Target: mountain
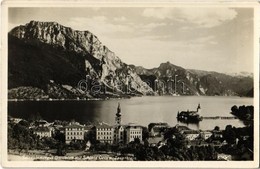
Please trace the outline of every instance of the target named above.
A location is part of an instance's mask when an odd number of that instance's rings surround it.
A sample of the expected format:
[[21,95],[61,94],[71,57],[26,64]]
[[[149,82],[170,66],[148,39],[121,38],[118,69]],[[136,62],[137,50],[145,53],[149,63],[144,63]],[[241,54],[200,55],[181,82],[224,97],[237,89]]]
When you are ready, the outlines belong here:
[[250,76],[231,76],[226,74],[210,71],[197,70],[185,69],[170,63],[170,62],[159,64],[159,68],[147,69],[140,66],[135,66],[131,65],[135,71],[139,74],[143,81],[145,81],[156,91],[160,94],[171,94],[175,93],[175,76],[176,74],[176,93],[183,95],[207,95],[212,96],[216,95],[229,96],[248,96],[252,97],[253,83],[253,78]]
[[63,26],[55,22],[44,22],[32,21],[24,25],[18,26],[12,29],[8,35],[8,95],[9,99],[13,99],[17,98],[24,99],[45,99],[49,98],[60,99],[67,99],[99,97],[119,97],[127,95],[152,94],[153,90],[142,80],[132,67],[122,62],[118,56],[101,43],[95,35],[88,31],[82,31],[74,30],[68,27]]
[[253,97],[253,79],[252,74],[244,73],[230,75],[216,72],[186,69],[168,62],[160,64],[158,68],[147,69],[140,66],[130,65],[122,62],[118,56],[104,45],[100,41],[95,35],[88,31],[78,31],[61,25],[55,22],[44,22],[32,21],[24,25],[18,26],[11,30],[8,35],[8,99],[81,99],[96,98],[119,97],[127,97],[139,95],[152,95],[157,94],[162,95],[166,94],[197,95],[207,95],[212,96],[216,95],[231,96],[235,95]]

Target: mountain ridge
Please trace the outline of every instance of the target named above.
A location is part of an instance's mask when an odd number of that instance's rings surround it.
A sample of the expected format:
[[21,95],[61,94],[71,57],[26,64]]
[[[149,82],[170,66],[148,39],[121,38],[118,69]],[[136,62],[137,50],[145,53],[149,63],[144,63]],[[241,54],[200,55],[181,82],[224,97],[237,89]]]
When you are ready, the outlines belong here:
[[[140,94],[148,94],[153,92],[149,86],[141,80],[139,76],[126,64],[121,61],[119,57],[100,42],[96,36],[88,31],[75,31],[69,27],[65,27],[55,22],[44,22],[32,21],[27,24],[13,28],[9,33],[9,56],[10,60],[9,63],[10,67],[8,73],[12,76],[9,87],[12,87],[12,84],[17,83],[16,87],[22,86],[15,79],[23,72],[28,73],[21,75],[26,79],[21,79],[24,81],[29,80],[29,83],[33,83],[32,79],[25,77],[29,74],[35,76],[34,71],[39,71],[36,67],[30,72],[26,72],[25,67],[30,67],[30,64],[26,64],[23,59],[27,58],[29,61],[37,57],[39,59],[32,61],[32,67],[35,63],[39,62],[49,68],[50,72],[46,73],[46,77],[42,76],[41,78],[44,79],[44,86],[46,86],[48,81],[52,80],[55,81],[61,77],[55,76],[56,80],[51,77],[57,72],[64,73],[55,68],[57,66],[63,67],[58,63],[61,62],[65,65],[65,72],[67,67],[72,72],[70,77],[73,78],[75,74],[80,77],[75,80],[74,84],[68,83],[75,88],[77,83],[82,79],[86,79],[85,75],[92,81],[88,84],[91,90],[95,86],[101,88],[100,90],[105,90],[104,88],[119,94],[123,94],[129,92],[124,89],[128,88],[135,93]],[[24,64],[19,71],[16,71],[13,62],[17,65]],[[60,83],[65,83],[69,79],[64,78]],[[42,66],[40,73],[45,73],[44,69]],[[30,50],[35,50],[32,56]],[[21,54],[20,58],[16,56]],[[42,54],[42,58],[38,56]],[[78,69],[78,71],[73,71]]]
[[[221,73],[188,69],[173,64],[169,62],[161,63],[157,68],[147,69],[141,66],[129,65],[121,61],[118,56],[99,41],[98,37],[88,31],[80,31],[61,25],[56,22],[46,22],[32,21],[26,24],[18,26],[12,29],[8,34],[8,85],[9,91],[7,96],[11,99],[19,98],[34,99],[46,99],[50,98],[63,99],[90,98],[95,97],[99,98],[141,95],[167,94],[196,95],[233,95],[244,96],[253,93],[253,78],[249,77],[235,77]],[[177,74],[176,85],[171,84],[171,88],[167,88],[168,82],[174,81]],[[79,89],[79,82],[84,82],[85,86]],[[156,80],[161,82],[157,84]]]

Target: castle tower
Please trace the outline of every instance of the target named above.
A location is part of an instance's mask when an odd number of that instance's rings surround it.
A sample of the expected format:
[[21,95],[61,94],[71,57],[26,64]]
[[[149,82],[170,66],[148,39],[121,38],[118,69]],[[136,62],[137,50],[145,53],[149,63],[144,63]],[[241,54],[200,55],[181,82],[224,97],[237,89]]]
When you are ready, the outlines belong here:
[[199,102],[197,109],[197,113],[199,113],[200,115],[201,111],[201,107]]
[[115,119],[115,124],[117,125],[121,125],[121,112],[120,103],[118,103],[117,111]]

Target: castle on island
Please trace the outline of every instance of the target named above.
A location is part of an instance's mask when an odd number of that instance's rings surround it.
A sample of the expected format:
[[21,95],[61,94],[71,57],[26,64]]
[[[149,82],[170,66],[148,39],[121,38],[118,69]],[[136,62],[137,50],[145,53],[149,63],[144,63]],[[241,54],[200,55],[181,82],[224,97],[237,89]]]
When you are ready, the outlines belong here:
[[197,107],[197,110],[196,111],[192,111],[186,110],[188,111],[182,111],[177,113],[177,117],[178,121],[188,122],[195,123],[196,123],[202,120],[202,116],[200,115],[202,110],[200,104],[200,102]]

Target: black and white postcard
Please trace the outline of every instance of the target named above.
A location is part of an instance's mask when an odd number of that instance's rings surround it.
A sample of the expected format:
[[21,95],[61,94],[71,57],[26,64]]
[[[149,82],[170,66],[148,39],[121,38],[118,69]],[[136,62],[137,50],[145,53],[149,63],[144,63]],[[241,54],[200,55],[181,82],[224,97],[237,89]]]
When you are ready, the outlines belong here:
[[259,4],[254,1],[238,3],[233,2],[211,3],[188,3],[160,2],[102,1],[98,2],[88,1],[41,1],[2,1],[1,90],[1,144],[2,165],[15,167],[147,167],[217,167],[256,168],[259,164],[259,19]]

